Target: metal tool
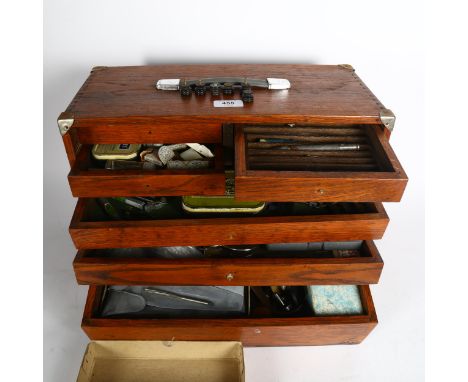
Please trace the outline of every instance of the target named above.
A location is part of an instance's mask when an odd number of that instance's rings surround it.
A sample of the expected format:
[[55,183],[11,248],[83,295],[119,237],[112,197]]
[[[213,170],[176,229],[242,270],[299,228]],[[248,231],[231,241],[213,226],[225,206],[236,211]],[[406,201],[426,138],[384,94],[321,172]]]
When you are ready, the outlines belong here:
[[240,245],[232,246],[216,245],[212,245],[214,246],[200,247],[199,248],[203,253],[204,256],[214,256],[212,257],[229,255],[237,257],[251,257],[255,253],[255,249],[257,249],[259,245]]
[[156,288],[144,288],[144,291],[167,297],[186,301],[204,305],[212,305],[212,303],[204,300],[186,297],[175,293],[171,292],[164,291]]
[[159,167],[153,163],[147,162],[142,162],[130,160],[107,160],[105,164],[105,169],[110,170],[126,170],[135,169],[150,170],[154,170]]
[[142,197],[115,197],[114,199],[119,201],[127,205],[135,208],[141,211],[148,212],[152,212],[161,208],[167,205],[167,201],[165,197],[154,198]]
[[262,287],[263,292],[270,301],[272,305],[271,306],[279,312],[290,313],[297,311],[303,306],[305,298],[305,290],[303,287],[283,286],[272,286],[268,287]]
[[284,146],[280,146],[279,149],[286,150],[292,150],[315,151],[343,151],[360,150],[360,144],[321,144],[319,145],[304,145]]
[[99,205],[103,208],[106,214],[110,217],[115,220],[121,220],[122,218],[121,214],[119,212],[107,198],[98,198],[97,201]]
[[188,79],[161,79],[157,81],[156,86],[157,90],[178,90],[183,97],[189,97],[193,92],[198,96],[203,96],[209,91],[212,96],[218,96],[221,92],[225,95],[233,95],[235,90],[239,90],[243,102],[248,103],[254,102],[252,87],[263,88],[274,90],[285,90],[290,88],[291,84],[287,79],[273,78],[260,79],[256,78],[238,77],[214,77],[212,78]]

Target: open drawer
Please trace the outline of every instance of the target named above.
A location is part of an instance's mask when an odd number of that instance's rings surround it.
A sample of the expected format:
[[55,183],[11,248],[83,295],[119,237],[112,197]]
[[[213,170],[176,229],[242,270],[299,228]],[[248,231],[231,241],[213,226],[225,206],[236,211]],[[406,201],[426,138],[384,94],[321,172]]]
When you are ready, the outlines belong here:
[[262,307],[251,307],[248,315],[243,317],[201,318],[142,318],[129,316],[116,318],[102,317],[101,312],[106,286],[90,286],[81,326],[91,340],[151,340],[174,341],[240,341],[245,346],[277,346],[310,345],[353,344],[359,343],[370,333],[377,323],[377,318],[369,287],[365,285],[358,287],[363,310],[362,314],[346,315],[318,316],[306,311],[303,313],[285,317],[262,313]]
[[400,201],[407,182],[407,177],[388,142],[385,131],[381,125],[348,125],[334,126],[302,125],[265,125],[239,124],[234,126],[235,176],[235,198],[241,200],[296,201],[309,201],[328,202],[347,201],[351,202],[368,201],[395,202]]
[[215,156],[207,169],[156,169],[152,170],[140,169],[104,169],[104,161],[97,161],[92,158],[92,145],[82,145],[72,166],[68,179],[73,196],[78,197],[102,197],[125,196],[153,196],[208,195],[225,195],[225,176],[222,151],[222,147],[218,144],[215,149]]
[[82,144],[68,177],[73,195],[77,197],[155,196],[225,195],[226,191],[226,171],[235,170],[234,195],[237,200],[259,200],[285,202],[291,201],[344,202],[400,201],[407,182],[407,177],[389,144],[383,128],[379,125],[338,125],[334,126],[278,125],[235,125],[225,124],[223,128],[223,144],[210,145],[215,155],[207,169],[173,169],[161,168],[149,170],[128,170],[105,169],[103,162],[94,160],[91,155],[92,145]]
[[160,218],[133,220],[112,220],[105,215],[95,199],[79,199],[69,227],[70,234],[77,249],[123,248],[136,247],[232,245],[267,243],[300,243],[316,241],[335,241],[368,240],[381,238],[388,224],[389,219],[382,205],[378,203],[338,203],[319,208],[305,206],[299,213],[294,208],[296,204],[270,204],[267,209],[253,216],[243,216],[227,217],[223,215],[201,216],[185,213],[180,205],[180,200],[175,197],[173,215]]
[[298,285],[317,284],[321,285],[366,284],[373,284],[378,282],[383,266],[383,261],[373,241],[356,242],[282,244],[270,245],[261,245],[248,248],[210,247],[206,248],[188,247],[138,248],[104,250],[80,250],[76,256],[73,265],[78,284],[103,285],[191,285],[195,282],[199,285],[266,285],[270,283],[277,285]]

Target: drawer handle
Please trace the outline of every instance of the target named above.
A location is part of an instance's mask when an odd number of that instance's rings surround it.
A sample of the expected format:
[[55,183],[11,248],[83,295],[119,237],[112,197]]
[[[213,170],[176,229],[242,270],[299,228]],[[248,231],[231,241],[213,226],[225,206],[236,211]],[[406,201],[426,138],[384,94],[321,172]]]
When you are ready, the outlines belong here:
[[232,273],[228,273],[226,276],[226,278],[228,281],[232,281],[234,279],[234,275]]

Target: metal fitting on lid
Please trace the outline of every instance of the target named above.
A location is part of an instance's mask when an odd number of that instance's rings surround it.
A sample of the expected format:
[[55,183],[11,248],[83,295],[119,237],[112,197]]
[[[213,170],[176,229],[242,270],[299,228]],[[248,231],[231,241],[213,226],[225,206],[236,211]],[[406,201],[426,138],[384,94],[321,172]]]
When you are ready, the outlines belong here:
[[64,112],[62,113],[61,113],[57,121],[57,122],[59,129],[61,135],[64,136],[72,126],[74,122],[74,116],[70,113]]
[[393,112],[389,109],[382,109],[380,112],[380,119],[383,125],[391,132],[393,130],[396,118]]
[[159,90],[179,90],[179,87],[180,79],[160,79],[162,80],[158,80],[156,84],[156,88]]
[[268,89],[280,90],[289,89],[291,86],[290,81],[286,79],[274,78],[267,78],[268,85]]
[[342,64],[338,65],[338,66],[345,69],[350,70],[354,72],[355,70],[352,65],[348,64]]

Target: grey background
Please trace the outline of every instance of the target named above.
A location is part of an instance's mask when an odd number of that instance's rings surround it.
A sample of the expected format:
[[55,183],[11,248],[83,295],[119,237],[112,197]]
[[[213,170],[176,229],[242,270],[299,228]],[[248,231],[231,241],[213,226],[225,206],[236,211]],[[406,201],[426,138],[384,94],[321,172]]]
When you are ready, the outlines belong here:
[[88,340],[81,330],[80,324],[87,288],[76,285],[71,263],[76,252],[66,231],[75,203],[67,183],[68,164],[55,121],[86,78],[91,67],[99,65],[135,65],[165,63],[310,63],[328,64],[350,63],[382,102],[398,116],[391,143],[411,179],[402,203],[385,205],[391,221],[383,240],[376,242],[386,263],[381,280],[372,290],[380,324],[360,346],[305,347],[245,349],[247,381],[423,381],[424,339],[424,271],[423,122],[422,118],[423,70],[422,40],[420,16],[421,2],[396,2],[381,9],[375,1],[342,2],[306,2],[238,1],[234,3],[174,1],[167,2],[110,0],[95,1],[45,0],[44,8],[44,381],[74,381]]

